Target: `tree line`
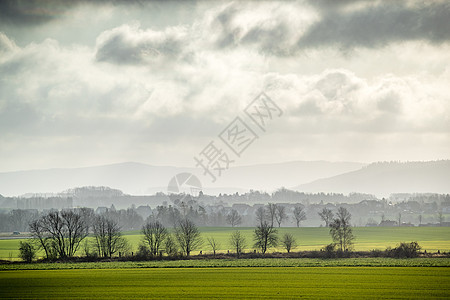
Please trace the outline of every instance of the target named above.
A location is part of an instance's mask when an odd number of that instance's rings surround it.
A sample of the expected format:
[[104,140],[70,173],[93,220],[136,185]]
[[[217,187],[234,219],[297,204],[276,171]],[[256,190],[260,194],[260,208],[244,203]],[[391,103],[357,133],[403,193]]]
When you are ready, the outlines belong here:
[[[128,242],[122,233],[122,228],[117,218],[107,212],[97,215],[88,209],[81,209],[71,210],[67,209],[59,211],[54,210],[40,216],[29,223],[29,228],[32,239],[26,242],[21,242],[19,249],[22,257],[29,262],[35,257],[37,251],[43,251],[46,260],[65,259],[73,258],[80,249],[86,257],[97,257],[108,258],[118,256],[134,255]],[[184,256],[189,257],[193,251],[200,249],[204,241],[198,226],[188,218],[181,218],[176,220],[173,227],[167,227],[159,220],[149,216],[141,227],[143,237],[135,255],[144,258],[153,258],[165,256],[173,257]],[[284,217],[282,207],[275,204],[270,204],[264,207],[260,207],[256,212],[257,225],[253,233],[253,241],[252,246],[260,253],[265,254],[269,248],[281,246],[289,253],[297,245],[297,241],[292,234],[286,233],[280,239],[276,225],[280,226],[280,219]],[[350,224],[351,214],[344,208],[340,206],[334,219],[332,212],[324,211],[320,214],[329,223],[330,233],[333,242],[331,246],[339,251],[350,251],[354,238]],[[249,245],[246,239],[240,231],[236,230],[229,236],[229,244],[238,257]],[[207,244],[215,255],[220,246],[218,241],[213,237],[206,237]],[[298,212],[299,219],[303,217],[301,208]],[[230,218],[234,217],[231,211]],[[92,239],[86,239],[89,235]]]
[[[187,218],[193,221],[199,226],[215,226],[250,227],[257,223],[255,212],[263,206],[262,204],[248,204],[257,201],[267,203],[277,203],[271,210],[271,221],[278,226],[319,226],[317,213],[324,208],[336,210],[340,205],[346,208],[354,215],[359,217],[352,221],[359,226],[449,226],[448,215],[450,204],[450,195],[409,195],[397,194],[393,195],[394,204],[385,199],[380,200],[369,198],[354,204],[338,203],[330,203],[325,201],[340,199],[337,195],[319,194],[304,194],[284,189],[280,189],[271,195],[255,191],[245,194],[224,195],[218,196],[201,195],[194,197],[187,195],[180,195],[169,205],[166,200],[160,205],[153,207],[146,205],[137,207],[132,204],[128,209],[117,209],[111,204],[115,198],[108,198],[110,207],[98,207],[95,212],[101,214],[106,212],[118,221],[123,230],[136,230],[142,227],[145,221],[149,216],[161,222],[167,227],[173,227],[180,219]],[[35,209],[0,209],[0,232],[18,232],[27,231],[29,222],[49,210],[39,211]],[[349,195],[346,201],[353,197],[361,198],[365,195]],[[96,191],[93,195],[105,193],[110,196],[109,192]],[[169,199],[164,195],[159,195],[160,199]],[[235,202],[231,207],[227,205],[232,201],[243,201]],[[126,198],[128,204],[133,203],[131,199]],[[78,193],[83,197],[91,194]],[[321,201],[313,203],[314,199]],[[410,199],[398,202],[403,199]]]

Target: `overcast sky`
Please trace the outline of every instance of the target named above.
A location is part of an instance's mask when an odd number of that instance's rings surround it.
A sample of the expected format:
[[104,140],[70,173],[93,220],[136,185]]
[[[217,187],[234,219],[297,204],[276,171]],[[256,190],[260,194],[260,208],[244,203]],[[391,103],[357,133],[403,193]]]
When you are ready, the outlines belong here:
[[[136,161],[156,165],[195,166],[194,157],[212,141],[225,149],[218,136],[238,115],[260,137],[238,157],[234,157],[235,165],[242,165],[299,160],[353,161],[364,162],[391,160],[430,160],[450,158],[450,3],[446,1],[331,1],[252,2],[214,2],[78,1],[0,1],[0,172],[27,169],[88,166],[130,161]],[[265,92],[284,113],[274,118],[262,133],[242,111],[261,92]]]

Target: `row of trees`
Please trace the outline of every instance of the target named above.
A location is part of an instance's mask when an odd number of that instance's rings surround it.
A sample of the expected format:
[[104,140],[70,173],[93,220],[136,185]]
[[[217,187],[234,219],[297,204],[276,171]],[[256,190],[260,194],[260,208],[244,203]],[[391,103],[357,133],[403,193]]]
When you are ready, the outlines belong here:
[[[262,224],[265,222],[269,223],[271,227],[274,227],[275,221],[280,228],[281,224],[289,218],[289,217],[286,211],[286,207],[282,205],[271,203],[270,202],[267,206],[258,208],[255,213],[256,217],[256,221],[260,224]],[[293,211],[293,218],[296,223],[297,227],[299,227],[302,221],[306,220],[306,214],[303,206],[296,206]]]
[[[268,222],[273,228],[276,222],[279,228],[283,222],[289,219],[289,215],[287,214],[286,207],[282,205],[273,203],[269,203],[267,206],[258,208],[255,213],[256,220],[260,225],[264,222]],[[307,219],[305,210],[303,206],[299,205],[294,207],[292,217],[295,222],[297,227],[300,227],[302,221],[304,221]],[[242,219],[238,212],[234,209],[226,216],[227,223],[234,227],[242,223]],[[334,214],[332,210],[326,208],[322,208],[324,209],[318,213],[321,219],[325,222],[325,226],[329,227],[334,218]],[[340,216],[344,209],[349,216],[350,214],[346,208],[340,207],[338,212]]]
[[[144,238],[144,243],[140,245],[139,255],[145,256],[148,255],[153,257],[159,255],[165,252],[169,255],[174,255],[178,253],[179,248],[184,255],[189,256],[192,251],[197,250],[203,245],[203,240],[197,226],[191,221],[186,219],[180,222],[174,231],[173,235],[158,221],[152,222],[148,222],[143,226],[142,231]],[[260,250],[263,254],[271,247],[276,247],[278,243],[277,229],[267,222],[258,225],[254,231],[254,247]],[[239,257],[243,249],[247,247],[247,241],[241,231],[237,230],[231,233],[229,240],[229,246],[235,250],[237,256]],[[296,245],[296,241],[292,234],[286,233],[281,240],[282,244],[288,252]],[[221,244],[213,237],[207,237],[207,242],[212,251],[214,257]]]
[[[47,212],[39,212],[36,210],[32,210],[14,209],[7,213],[0,213],[0,232],[23,231],[28,231],[30,222],[39,218],[47,214]],[[135,209],[128,209],[116,210],[113,208],[101,213],[108,216],[108,218],[116,220],[120,227],[125,230],[135,230],[140,228],[144,222],[143,217],[137,213]],[[90,208],[78,208],[74,209],[70,209],[80,213],[83,217],[84,222],[89,226],[91,226],[95,216],[94,210]]]
[[[92,216],[84,214],[82,210],[64,210],[60,211],[53,211],[41,216],[29,224],[30,232],[33,238],[29,244],[37,250],[42,250],[47,259],[54,259],[59,258],[63,259],[73,257],[83,244],[85,253],[88,256],[92,255],[104,257],[110,257],[120,251],[125,251],[128,247],[127,240],[122,236],[121,229],[117,221],[106,215],[96,215]],[[90,232],[93,236],[93,242],[89,244],[86,240],[84,244],[82,243]],[[95,250],[94,253],[90,251],[92,245]]]
[[[351,223],[351,215],[345,207],[339,207],[335,218],[332,211],[325,208],[318,215],[325,221],[326,226],[330,228],[330,234],[334,243],[329,245],[332,249],[336,248],[340,251],[347,251],[351,250],[355,237],[353,234]],[[262,253],[265,253],[268,247],[276,247],[278,243],[277,231],[274,227],[273,219],[275,219],[280,227],[280,225],[283,213],[283,207],[278,205],[269,203],[266,209],[261,208],[256,211],[256,219],[260,222],[255,231],[255,244],[254,246],[260,249]],[[296,242],[292,235],[286,234],[281,241],[287,251],[289,252]],[[306,218],[302,207],[295,207],[294,212],[294,216],[297,221],[297,225]]]
[[[107,213],[99,215],[91,215],[88,211],[82,210],[72,210],[52,211],[30,222],[29,226],[32,237],[31,242],[21,245],[21,250],[25,252],[34,249],[43,251],[47,259],[71,258],[82,246],[87,256],[109,257],[129,251],[130,247],[121,232],[122,229],[117,220]],[[159,221],[148,218],[142,227],[143,241],[139,247],[138,254],[144,256],[161,256],[164,252],[170,256],[174,256],[181,253],[186,256],[190,256],[191,252],[200,248],[203,242],[199,229],[194,222],[186,218],[179,220],[171,231]],[[280,240],[275,226],[274,220],[279,224],[279,219],[283,212],[282,207],[275,204],[270,204],[264,208],[262,207],[256,211],[258,223],[253,235],[253,247],[258,248],[263,255],[271,247],[275,247],[281,244],[289,253],[296,244],[296,239],[290,234],[285,234]],[[333,240],[333,247],[337,247],[339,251],[350,251],[354,238],[350,223],[351,215],[345,208],[339,207],[335,219],[332,212],[322,212],[329,222],[330,234]],[[229,244],[236,252],[238,256],[247,245],[247,241],[240,231],[234,231],[230,237]],[[212,237],[208,237],[207,241],[214,255],[219,246],[217,241]],[[94,238],[89,242],[85,240],[89,233]],[[301,217],[302,211],[299,207],[299,214]],[[327,219],[331,216],[331,220]]]

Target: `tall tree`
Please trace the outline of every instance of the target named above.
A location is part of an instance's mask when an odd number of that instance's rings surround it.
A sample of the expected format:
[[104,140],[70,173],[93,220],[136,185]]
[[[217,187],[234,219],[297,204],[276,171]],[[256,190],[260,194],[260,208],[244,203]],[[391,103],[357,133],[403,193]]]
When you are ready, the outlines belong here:
[[32,237],[33,237],[32,241],[37,244],[36,246],[37,250],[44,250],[45,255],[46,259],[51,259],[56,258],[54,254],[51,241],[52,241],[52,239],[48,232],[45,229],[43,225],[43,218],[40,218],[30,222],[29,227],[30,232]]
[[95,242],[95,246],[99,255],[103,257],[112,257],[116,252],[124,251],[127,247],[127,240],[123,237],[121,233],[121,229],[117,221],[102,215],[103,216],[96,216],[91,224],[93,232]]
[[78,209],[78,212],[81,216],[83,224],[84,222],[86,232],[89,233],[89,230],[92,229],[93,223],[95,219],[95,214],[93,209],[91,208],[90,208],[83,207]]
[[184,220],[179,221],[178,225],[175,229],[176,237],[181,249],[186,256],[189,256],[191,252],[201,246],[202,240],[200,232],[197,226],[191,221],[187,219],[182,219]]
[[294,218],[296,222],[297,227],[300,227],[300,223],[305,220],[306,220],[306,214],[303,208],[304,207],[298,206],[297,205],[294,209]]
[[275,214],[275,218],[277,222],[279,227],[281,227],[281,223],[285,220],[286,220],[288,216],[287,217],[285,206],[279,205],[277,205],[276,208]]
[[227,216],[226,219],[227,223],[234,227],[241,224],[242,223],[242,219],[238,212],[235,210],[233,208]]
[[158,221],[154,222],[148,221],[142,226],[142,232],[144,236],[144,240],[148,243],[150,250],[151,255],[155,256],[159,253],[161,246],[168,234],[168,230]]
[[339,248],[340,251],[346,251],[350,250],[353,244],[353,241],[355,238],[352,232],[351,224],[350,223],[351,215],[346,208],[340,207],[339,208],[336,214],[336,218],[333,220],[329,226],[330,228],[330,234],[334,242]]
[[269,222],[264,221],[262,224],[258,225],[254,232],[254,241],[255,241],[254,245],[255,247],[260,249],[263,254],[266,252],[269,247],[276,247],[278,242],[277,231],[273,226],[268,223]]
[[318,213],[321,218],[325,223],[325,227],[329,227],[329,226],[333,219],[333,212],[329,209],[325,208],[324,207],[322,211]]
[[242,251],[246,246],[246,240],[239,230],[232,232],[230,239],[230,245],[235,249],[237,257],[239,258]]
[[36,223],[43,228],[39,231],[44,232],[50,236],[51,240],[50,244],[60,258],[68,258],[73,257],[75,253],[78,249],[82,240],[87,236],[85,225],[80,214],[71,210],[64,210],[62,211],[53,211],[41,217],[40,222]]

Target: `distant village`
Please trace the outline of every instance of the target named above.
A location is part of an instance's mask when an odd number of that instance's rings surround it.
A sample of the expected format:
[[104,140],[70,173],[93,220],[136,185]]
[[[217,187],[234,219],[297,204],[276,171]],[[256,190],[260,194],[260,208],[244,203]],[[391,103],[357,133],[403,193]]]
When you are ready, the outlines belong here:
[[[107,214],[118,220],[123,230],[139,230],[147,218],[159,220],[169,227],[180,218],[187,217],[200,226],[218,226],[251,227],[256,224],[257,210],[270,204],[276,206],[280,211],[280,219],[277,225],[284,227],[314,227],[327,226],[319,214],[325,210],[333,212],[340,206],[345,207],[352,215],[352,224],[359,227],[368,226],[389,226],[393,227],[404,226],[450,226],[450,194],[393,194],[388,198],[379,199],[372,195],[355,193],[347,195],[334,193],[319,193],[309,194],[281,188],[271,194],[252,190],[246,193],[206,195],[201,192],[194,196],[183,194],[178,195],[159,193],[149,196],[137,196],[127,195],[118,190],[105,187],[80,187],[57,194],[30,194],[19,197],[0,197],[0,232],[27,232],[29,222],[41,214],[54,209],[60,210],[65,209],[83,210],[88,214]],[[299,210],[302,214],[301,221],[298,217]]]

